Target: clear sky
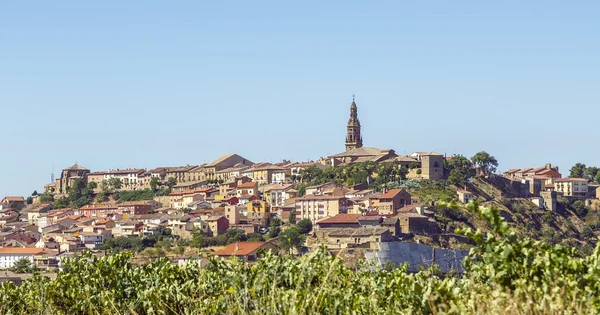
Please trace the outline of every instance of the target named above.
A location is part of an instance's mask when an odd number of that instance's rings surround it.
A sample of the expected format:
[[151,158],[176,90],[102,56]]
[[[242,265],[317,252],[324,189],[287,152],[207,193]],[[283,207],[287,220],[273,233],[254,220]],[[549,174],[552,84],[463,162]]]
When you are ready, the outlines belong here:
[[1,123],[0,194],[27,195],[50,181],[50,175],[76,162],[94,171],[116,168],[191,165],[207,162],[227,153],[238,153],[253,161],[308,160],[344,151],[345,128],[353,93],[356,97],[365,146],[394,149],[401,154],[427,150],[469,156],[484,149],[499,159],[501,169],[538,166],[548,162],[559,165],[564,174],[577,161],[600,166],[600,136],[597,122],[600,115],[600,1],[295,1],[36,1],[1,1],[0,6],[0,93]]

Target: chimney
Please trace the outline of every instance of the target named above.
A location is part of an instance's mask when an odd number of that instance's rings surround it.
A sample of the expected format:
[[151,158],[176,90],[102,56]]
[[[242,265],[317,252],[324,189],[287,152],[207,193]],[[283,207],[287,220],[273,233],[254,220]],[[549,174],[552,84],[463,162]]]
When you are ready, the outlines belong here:
[[235,244],[235,250],[236,252],[239,251],[239,246],[237,241]]
[[552,169],[552,165],[550,163],[546,163],[545,165],[545,169],[549,170]]

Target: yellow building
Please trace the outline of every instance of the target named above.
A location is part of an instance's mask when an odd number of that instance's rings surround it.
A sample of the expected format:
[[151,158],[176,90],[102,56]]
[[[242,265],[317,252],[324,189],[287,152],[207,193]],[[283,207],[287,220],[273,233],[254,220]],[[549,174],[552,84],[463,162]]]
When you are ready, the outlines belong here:
[[558,179],[554,179],[554,189],[556,192],[565,196],[582,197],[586,197],[588,192],[588,180],[581,178],[562,178]]
[[249,220],[255,221],[262,225],[266,225],[268,221],[270,214],[270,210],[269,206],[266,201],[259,200],[255,200],[247,203],[247,216]]
[[307,218],[314,222],[322,218],[331,217],[341,213],[347,213],[349,202],[348,198],[341,196],[313,195],[306,195],[296,199],[296,215],[301,219]]

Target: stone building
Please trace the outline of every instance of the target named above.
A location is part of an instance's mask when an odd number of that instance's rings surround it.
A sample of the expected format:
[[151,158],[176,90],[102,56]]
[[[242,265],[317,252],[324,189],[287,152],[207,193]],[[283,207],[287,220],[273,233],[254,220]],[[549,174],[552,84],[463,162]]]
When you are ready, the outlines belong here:
[[353,95],[353,99],[350,110],[350,117],[347,126],[346,147],[346,151],[350,151],[362,147],[361,127],[357,112],[357,107]]
[[90,170],[86,168],[81,166],[76,163],[76,164],[62,170],[61,177],[57,179],[55,187],[56,193],[61,194],[66,194],[69,187],[78,179],[82,179],[87,180],[87,174],[90,173]]

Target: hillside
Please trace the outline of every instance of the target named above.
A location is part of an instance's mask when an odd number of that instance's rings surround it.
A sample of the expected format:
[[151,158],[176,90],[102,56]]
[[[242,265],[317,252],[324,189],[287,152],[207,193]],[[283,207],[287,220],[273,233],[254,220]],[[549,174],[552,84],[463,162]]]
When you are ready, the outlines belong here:
[[[481,205],[497,207],[509,226],[517,235],[556,244],[560,243],[577,247],[587,253],[591,251],[595,245],[597,240],[596,235],[585,230],[597,226],[600,221],[598,210],[600,204],[595,203],[585,209],[584,213],[577,214],[568,200],[560,197],[557,204],[558,210],[553,213],[545,210],[541,210],[530,200],[526,198],[518,198],[519,193],[517,187],[513,187],[506,181],[500,178],[487,178],[477,177],[467,185],[466,189],[474,193],[475,198]],[[457,210],[438,208],[434,210],[434,216],[441,231],[439,235],[417,235],[415,239],[430,245],[461,249],[465,249],[472,246],[469,242],[453,233],[458,228],[468,227],[490,231],[491,227],[486,222],[476,215],[469,212],[463,204],[459,204]],[[427,187],[416,189],[413,193],[421,198],[442,199],[455,189],[451,187],[434,189]]]

